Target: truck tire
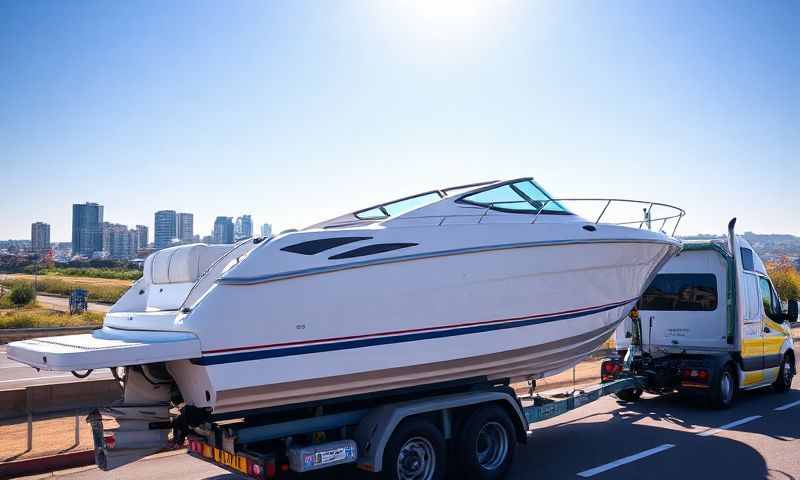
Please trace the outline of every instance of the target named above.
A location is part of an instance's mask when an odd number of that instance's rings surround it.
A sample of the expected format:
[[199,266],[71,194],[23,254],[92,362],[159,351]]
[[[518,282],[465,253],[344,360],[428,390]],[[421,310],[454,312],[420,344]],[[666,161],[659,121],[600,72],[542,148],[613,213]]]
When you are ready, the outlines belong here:
[[793,359],[789,353],[786,353],[781,364],[778,377],[773,385],[774,390],[779,393],[784,393],[790,391],[793,379],[795,373],[795,369],[792,361]]
[[384,450],[381,477],[387,480],[440,480],[444,478],[446,469],[446,445],[442,434],[437,427],[425,419],[412,417],[402,422],[392,434]]
[[619,400],[626,402],[634,402],[640,399],[643,392],[641,389],[625,389],[627,390],[622,390],[614,394]]
[[474,480],[491,480],[500,479],[504,477],[511,465],[516,444],[516,439],[514,426],[506,411],[497,405],[487,405],[477,409],[469,416],[460,430],[456,447],[456,453],[459,459],[460,477]]
[[720,370],[719,374],[715,377],[709,393],[709,402],[712,408],[719,409],[726,409],[732,406],[737,388],[735,372],[731,365],[727,364]]

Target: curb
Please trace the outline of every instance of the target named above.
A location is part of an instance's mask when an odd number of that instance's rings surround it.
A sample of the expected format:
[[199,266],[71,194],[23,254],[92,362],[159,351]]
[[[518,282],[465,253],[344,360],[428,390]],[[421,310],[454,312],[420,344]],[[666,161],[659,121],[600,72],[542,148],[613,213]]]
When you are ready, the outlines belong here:
[[94,452],[90,450],[48,456],[0,463],[0,478],[11,478],[23,476],[47,473],[54,471],[94,464]]
[[[0,463],[0,479],[24,477],[47,474],[63,470],[92,466],[95,467],[95,458],[93,449],[81,451],[15,461]],[[186,453],[186,446],[180,446],[170,449],[166,449],[143,458],[139,461],[182,454]]]

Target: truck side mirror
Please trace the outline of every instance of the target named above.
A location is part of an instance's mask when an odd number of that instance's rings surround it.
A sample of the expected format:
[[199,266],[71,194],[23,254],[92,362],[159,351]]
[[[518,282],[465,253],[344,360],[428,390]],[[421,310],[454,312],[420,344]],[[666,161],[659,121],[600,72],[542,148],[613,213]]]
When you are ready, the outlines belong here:
[[792,299],[788,301],[788,306],[787,321],[792,322],[798,322],[798,307],[799,307],[797,299]]

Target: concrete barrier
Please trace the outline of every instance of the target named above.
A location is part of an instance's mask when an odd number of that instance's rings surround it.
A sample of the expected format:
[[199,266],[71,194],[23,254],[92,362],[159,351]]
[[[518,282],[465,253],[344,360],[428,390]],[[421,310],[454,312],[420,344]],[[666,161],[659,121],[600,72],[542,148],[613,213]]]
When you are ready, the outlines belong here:
[[25,417],[29,412],[33,414],[40,414],[74,410],[87,410],[108,405],[122,399],[122,390],[118,382],[112,379],[105,380],[94,380],[78,382],[31,386],[24,388],[0,391],[0,419],[5,419]]
[[10,343],[10,342],[30,339],[39,337],[68,335],[88,333],[100,327],[97,326],[83,326],[81,327],[65,327],[43,328],[0,329],[0,344]]

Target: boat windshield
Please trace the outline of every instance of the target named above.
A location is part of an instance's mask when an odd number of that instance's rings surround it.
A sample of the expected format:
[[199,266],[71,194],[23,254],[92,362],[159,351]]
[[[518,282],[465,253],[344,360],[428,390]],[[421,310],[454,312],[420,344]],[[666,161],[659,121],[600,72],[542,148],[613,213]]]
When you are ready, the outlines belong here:
[[440,200],[444,196],[437,191],[432,191],[409,197],[383,204],[353,213],[357,218],[363,220],[378,220],[396,216],[417,208]]
[[554,200],[531,180],[520,180],[484,190],[462,197],[459,201],[500,211],[514,213],[532,213],[571,214],[563,205]]

